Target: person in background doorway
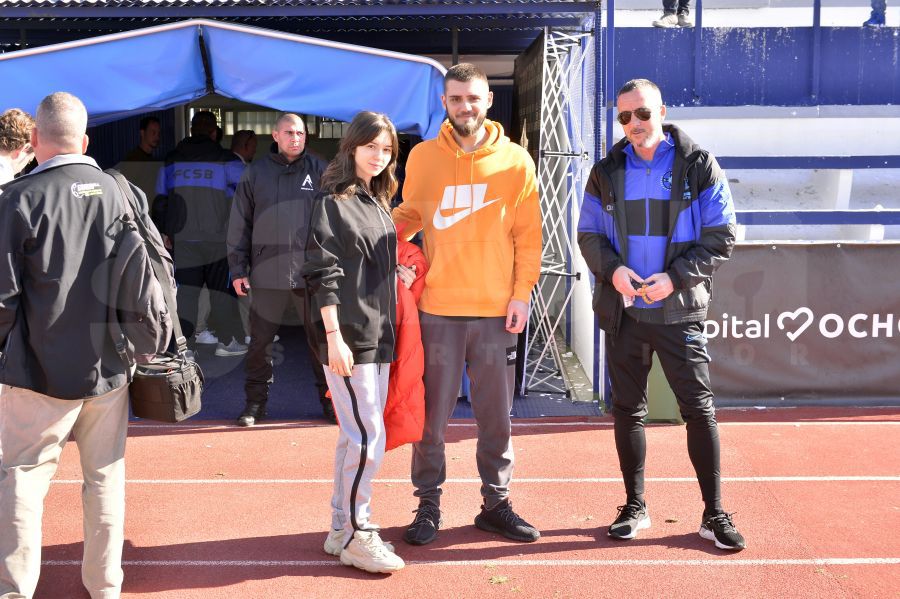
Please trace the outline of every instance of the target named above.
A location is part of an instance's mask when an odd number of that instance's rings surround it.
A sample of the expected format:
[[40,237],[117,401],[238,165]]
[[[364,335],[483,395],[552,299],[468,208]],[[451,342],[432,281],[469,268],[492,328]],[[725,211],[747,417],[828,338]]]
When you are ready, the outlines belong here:
[[[279,148],[278,153],[270,153],[248,166],[237,188],[229,222],[228,235],[228,258],[234,289],[239,297],[250,293],[249,350],[246,362],[246,404],[236,423],[241,426],[251,426],[265,419],[269,388],[274,381],[272,346],[288,305],[293,305],[305,327],[309,327],[310,311],[305,282],[301,274],[306,258],[306,243],[309,223],[325,162],[306,150],[306,130],[303,118],[289,113],[279,117],[272,135]],[[334,411],[331,400],[326,397],[327,386],[324,373],[315,351],[311,349],[309,363],[316,383],[318,399],[327,420],[334,422]]]
[[158,150],[161,139],[161,131],[160,120],[154,116],[146,116],[140,119],[139,125],[140,141],[139,145],[130,151],[114,168],[120,172],[132,183],[141,189],[148,198],[154,198],[157,180],[162,163],[162,159],[157,159],[153,154]]
[[246,165],[252,161],[256,153],[258,142],[257,134],[252,130],[238,130],[231,139],[231,151]]
[[154,116],[147,116],[140,120],[139,125],[140,143],[122,159],[126,162],[132,162],[153,161],[157,160],[153,154],[160,144],[161,136],[161,127],[160,120]]
[[[233,194],[244,168],[243,164],[231,151],[221,148],[212,138],[217,125],[215,115],[208,111],[198,111],[191,120],[191,135],[183,140],[167,156],[157,182],[157,196],[154,203],[154,215],[160,230],[172,243],[176,270],[178,312],[183,332],[190,345],[210,341],[216,345],[215,355],[220,357],[237,356],[247,352],[236,299],[229,277],[226,237]],[[193,339],[198,318],[200,290],[205,286],[210,293],[210,312],[207,332],[213,339]]]

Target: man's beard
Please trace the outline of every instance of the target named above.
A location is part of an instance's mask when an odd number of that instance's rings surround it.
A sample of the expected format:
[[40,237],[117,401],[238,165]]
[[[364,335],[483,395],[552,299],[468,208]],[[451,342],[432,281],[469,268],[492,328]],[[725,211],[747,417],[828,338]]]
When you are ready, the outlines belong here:
[[486,115],[482,114],[476,117],[474,122],[467,120],[465,124],[461,125],[456,122],[453,118],[449,119],[454,130],[458,134],[462,137],[472,137],[483,125]]

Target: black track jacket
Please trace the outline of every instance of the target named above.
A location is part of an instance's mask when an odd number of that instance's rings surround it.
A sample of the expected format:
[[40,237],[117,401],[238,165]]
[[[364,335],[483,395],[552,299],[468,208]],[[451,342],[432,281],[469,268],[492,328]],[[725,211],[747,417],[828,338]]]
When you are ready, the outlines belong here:
[[328,194],[315,203],[307,246],[306,263],[303,269],[311,299],[310,309],[312,324],[307,332],[311,346],[317,348],[322,364],[328,364],[328,345],[320,310],[323,306],[337,305],[341,335],[351,350],[356,363],[389,363],[393,361],[396,335],[396,302],[397,234],[390,216],[366,191],[358,190],[356,196],[344,201]]

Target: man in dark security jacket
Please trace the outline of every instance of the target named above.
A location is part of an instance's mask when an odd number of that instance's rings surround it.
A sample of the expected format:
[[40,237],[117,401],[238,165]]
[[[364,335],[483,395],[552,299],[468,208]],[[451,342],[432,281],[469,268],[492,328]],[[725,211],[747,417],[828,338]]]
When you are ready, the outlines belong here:
[[224,149],[212,139],[217,124],[215,115],[208,111],[199,111],[191,119],[191,136],[181,141],[167,156],[164,168],[160,170],[154,207],[154,219],[172,244],[176,270],[178,312],[185,338],[192,339],[198,318],[200,292],[204,285],[210,292],[210,314],[208,324],[218,337],[217,356],[241,355],[247,351],[236,298],[231,287],[226,256],[226,236],[233,194],[244,168],[242,161],[229,150]]
[[643,420],[647,413],[647,378],[656,352],[686,423],[689,455],[695,469],[705,506],[699,534],[723,549],[741,550],[746,543],[721,505],[719,439],[710,383],[704,326],[715,270],[730,257],[735,241],[735,213],[728,182],[713,156],[702,149],[677,127],[662,124],[666,112],[658,86],[644,78],[627,82],[617,94],[618,120],[627,135],[592,169],[584,197],[578,228],[578,241],[583,257],[595,277],[594,308],[605,337],[611,385],[616,444],[626,489],[626,501],[607,533],[613,538],[630,539],[651,524],[644,498],[644,467],[646,448]]
[[[0,596],[32,597],[39,577],[41,562],[41,507],[65,445],[71,434],[78,444],[83,474],[84,552],[81,578],[92,598],[119,598],[123,577],[121,558],[124,535],[125,483],[124,461],[128,415],[128,375],[109,334],[107,300],[111,274],[109,263],[125,201],[114,179],[100,170],[94,160],[83,155],[87,147],[87,112],[79,99],[61,91],[46,97],[39,106],[31,142],[39,165],[33,172],[5,185],[0,216],[0,338],[0,381],[4,385],[0,401],[0,441],[4,453],[0,469]],[[149,224],[144,194],[131,186],[141,205],[140,216]]]
[[[250,342],[246,365],[246,407],[236,422],[242,426],[251,426],[265,418],[269,387],[273,381],[272,345],[287,306],[293,304],[307,329],[309,325],[309,308],[305,282],[301,274],[305,259],[305,249],[310,218],[325,162],[305,151],[306,134],[304,122],[297,114],[284,114],[277,121],[272,135],[279,150],[249,164],[241,179],[234,198],[228,231],[228,258],[235,291],[240,295],[250,294]],[[315,351],[310,351],[310,363],[324,415],[334,423],[333,405],[325,395],[327,389],[323,368]]]

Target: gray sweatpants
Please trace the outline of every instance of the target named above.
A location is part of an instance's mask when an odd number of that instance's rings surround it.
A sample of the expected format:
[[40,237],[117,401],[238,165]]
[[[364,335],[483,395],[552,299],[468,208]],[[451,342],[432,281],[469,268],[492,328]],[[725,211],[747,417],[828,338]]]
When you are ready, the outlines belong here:
[[414,444],[411,479],[420,502],[440,506],[441,485],[446,481],[445,436],[448,423],[456,404],[464,366],[471,382],[469,397],[478,428],[476,460],[482,482],[481,493],[489,510],[507,498],[514,465],[510,415],[513,397],[515,369],[516,336],[505,331],[505,317],[446,317],[420,312],[420,318],[425,360],[425,423],[422,441]]
[[339,423],[339,436],[336,448],[334,470],[334,486],[332,500],[332,530],[345,530],[344,545],[349,543],[355,530],[364,530],[378,528],[370,523],[372,482],[383,460],[386,439],[383,415],[387,397],[390,364],[355,364],[349,377],[342,377],[335,374],[325,365],[324,370]]

